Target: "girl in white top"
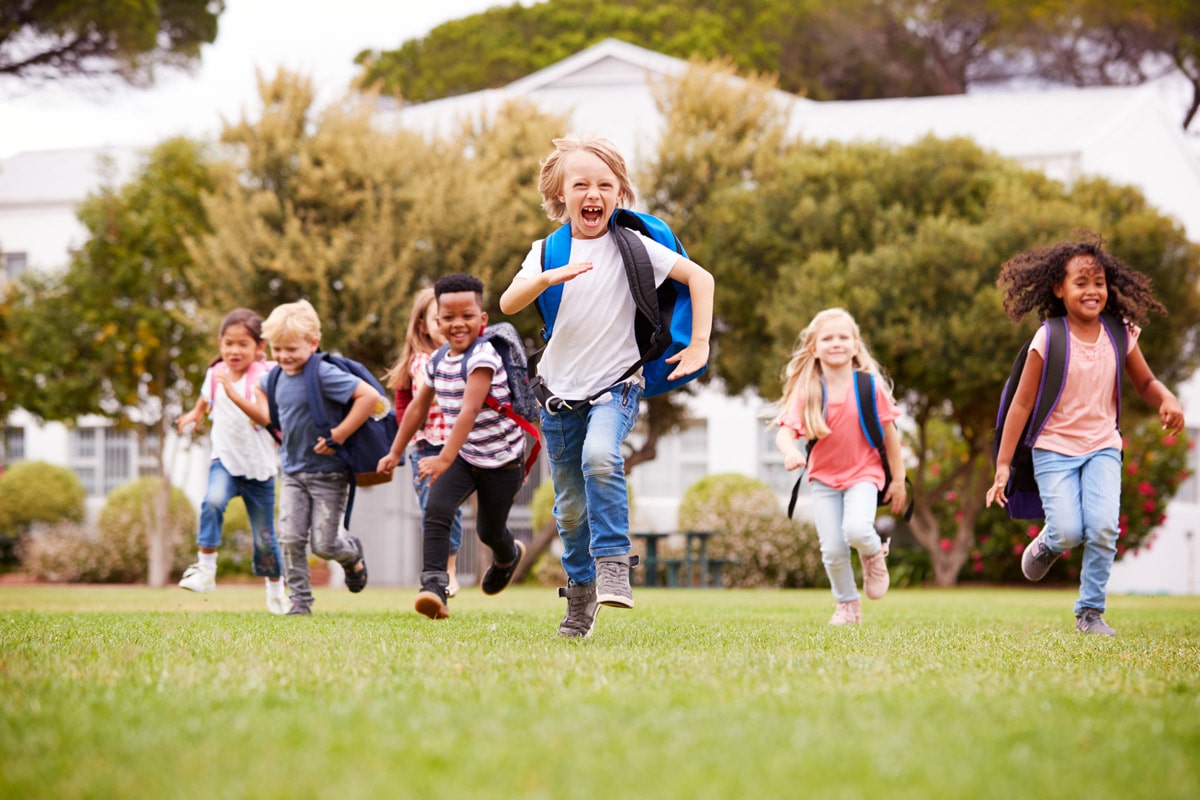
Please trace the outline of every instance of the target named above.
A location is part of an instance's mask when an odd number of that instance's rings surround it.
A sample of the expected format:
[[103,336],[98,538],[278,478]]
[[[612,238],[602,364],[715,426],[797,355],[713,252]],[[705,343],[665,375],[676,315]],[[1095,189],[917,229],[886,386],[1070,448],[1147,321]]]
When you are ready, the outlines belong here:
[[197,404],[175,421],[181,435],[191,426],[198,424],[206,410],[212,422],[212,458],[206,495],[202,503],[198,539],[198,561],[186,570],[178,586],[198,593],[215,590],[218,548],[221,543],[225,510],[232,497],[240,495],[245,503],[253,540],[253,567],[255,574],[265,578],[269,612],[284,615],[288,609],[281,580],[281,554],[274,530],[275,480],[278,464],[275,441],[267,429],[255,424],[230,398],[238,393],[255,403],[254,387],[273,364],[265,360],[261,316],[248,309],[236,309],[225,317],[219,329],[219,357],[208,367]]

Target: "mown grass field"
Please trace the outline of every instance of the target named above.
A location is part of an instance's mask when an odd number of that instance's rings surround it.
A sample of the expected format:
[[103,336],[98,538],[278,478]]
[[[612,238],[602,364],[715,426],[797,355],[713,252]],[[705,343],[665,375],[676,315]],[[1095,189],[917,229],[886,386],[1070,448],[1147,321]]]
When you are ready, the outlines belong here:
[[561,641],[554,630],[564,606],[551,589],[518,587],[492,598],[470,589],[452,602],[453,619],[436,624],[410,611],[414,591],[369,587],[362,595],[319,589],[313,618],[277,618],[266,614],[258,585],[196,596],[174,588],[0,587],[0,797],[9,798],[600,798],[1200,798],[1200,598],[1113,597],[1106,617],[1121,633],[1116,639],[1080,636],[1073,631],[1072,592],[1034,589],[892,591],[883,601],[865,603],[865,625],[852,630],[827,627],[832,602],[826,590],[773,592],[638,590],[636,611],[602,610],[592,639]]

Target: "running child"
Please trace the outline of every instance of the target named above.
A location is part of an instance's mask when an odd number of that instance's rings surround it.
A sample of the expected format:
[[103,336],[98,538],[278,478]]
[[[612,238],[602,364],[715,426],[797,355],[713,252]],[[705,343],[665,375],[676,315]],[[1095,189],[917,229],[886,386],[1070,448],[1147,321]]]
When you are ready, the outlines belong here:
[[[1138,345],[1140,330],[1150,311],[1165,313],[1165,308],[1153,297],[1150,280],[1104,249],[1099,237],[1086,241],[1066,241],[1020,253],[1002,265],[997,283],[1005,288],[1004,311],[1014,321],[1035,310],[1040,320],[1065,317],[1070,348],[1062,394],[1032,446],[1034,474],[1045,513],[1045,527],[1022,553],[1022,572],[1029,581],[1041,580],[1062,553],[1083,544],[1079,597],[1074,608],[1078,632],[1113,636],[1116,632],[1104,619],[1107,587],[1119,534],[1122,444],[1119,422],[1120,375],[1118,371],[1117,342],[1112,330],[1126,329],[1125,369],[1139,395],[1158,410],[1163,429],[1176,434],[1185,427],[1183,409],[1173,393],[1153,375]],[[1044,326],[1035,334],[1002,431],[994,483],[986,494],[987,504],[1007,505],[1006,491],[1014,452],[1036,401],[1047,350],[1047,336]]]
[[[886,564],[888,546],[875,531],[874,522],[881,490],[893,514],[902,514],[906,501],[901,441],[894,421],[901,415],[891,395],[892,386],[866,348],[854,318],[840,307],[821,310],[802,332],[784,374],[784,390],[777,421],[776,446],[784,456],[788,471],[807,466],[812,495],[812,508],[822,556],[836,605],[829,625],[861,624],[861,602],[851,564],[850,548],[857,550],[862,565],[864,593],[871,599],[883,598],[891,583]],[[875,404],[884,435],[884,446],[892,479],[886,487],[884,465],[862,429],[854,387],[856,370],[875,375]],[[800,436],[815,441],[809,461],[798,443]]]
[[[263,324],[263,334],[281,368],[274,394],[283,438],[279,450],[284,474],[280,500],[279,532],[284,561],[284,576],[290,595],[289,615],[310,615],[313,601],[307,555],[309,544],[316,557],[336,561],[344,567],[346,587],[352,592],[360,592],[366,586],[368,575],[361,542],[355,536],[339,537],[340,523],[348,497],[350,472],[335,450],[366,421],[383,399],[369,384],[323,360],[317,364],[327,419],[340,419],[343,404],[353,401],[351,410],[331,429],[332,443],[319,436],[309,403],[304,374],[307,363],[318,350],[321,336],[320,319],[310,302],[302,300],[277,306]],[[267,375],[258,382],[253,403],[235,395],[232,399],[255,421],[264,426],[271,422],[266,391]]]
[[[580,638],[591,634],[599,605],[633,609],[634,601],[629,578],[630,561],[629,511],[622,445],[636,421],[644,384],[640,372],[622,381],[619,377],[640,358],[635,335],[635,306],[618,246],[608,224],[615,210],[636,201],[624,159],[612,143],[591,133],[554,139],[555,148],[542,165],[539,180],[543,209],[552,220],[571,223],[571,252],[567,266],[542,271],[542,240],[535,241],[499,305],[506,314],[516,314],[553,285],[563,284],[554,332],[538,365],[538,374],[551,394],[563,402],[542,410],[541,422],[555,491],[554,513],[564,549],[562,561],[569,585],[559,593],[567,599],[567,611],[557,631],[563,637]],[[690,345],[668,360],[676,364],[671,379],[698,372],[708,361],[714,290],[713,277],[700,266],[647,237],[641,237],[653,264],[655,286],[670,278],[688,286],[694,311]]]
[[[446,342],[438,323],[438,308],[433,288],[426,287],[416,293],[408,325],[404,349],[400,359],[385,376],[386,387],[394,391],[396,412],[399,420],[417,391],[424,383],[424,369],[434,351]],[[420,476],[419,463],[422,459],[439,454],[445,445],[450,429],[435,400],[430,408],[424,425],[417,430],[410,458],[413,485],[423,517],[429,493],[430,478]],[[456,562],[462,539],[462,511],[460,507],[455,513],[450,531],[447,570],[449,577],[447,597],[454,597],[459,589],[456,571]]]
[[251,530],[254,574],[265,578],[267,610],[282,615],[288,611],[281,580],[281,555],[274,528],[275,478],[278,468],[276,444],[268,430],[251,419],[232,398],[240,397],[254,403],[256,381],[275,364],[265,360],[261,317],[252,310],[240,308],[227,314],[220,325],[218,339],[219,356],[208,366],[196,405],[175,420],[179,434],[200,423],[206,411],[210,418],[212,451],[207,490],[201,505],[197,562],[187,568],[178,586],[196,592],[210,592],[216,588],[217,557],[226,507],[233,497],[242,496]]
[[418,474],[431,482],[423,520],[423,566],[415,610],[431,619],[448,618],[448,561],[452,520],[462,504],[475,492],[478,500],[476,528],[480,540],[493,550],[494,561],[480,582],[484,594],[494,595],[508,587],[526,550],[524,543],[514,538],[507,526],[509,512],[524,479],[524,432],[506,416],[484,406],[489,393],[502,404],[511,401],[507,375],[500,355],[487,340],[477,342],[488,319],[483,308],[483,283],[473,276],[459,273],[440,277],[434,285],[440,327],[449,348],[437,364],[427,362],[423,381],[405,412],[390,452],[379,461],[378,472],[394,470],[410,440],[424,423],[435,398],[451,430],[440,453],[419,460]]

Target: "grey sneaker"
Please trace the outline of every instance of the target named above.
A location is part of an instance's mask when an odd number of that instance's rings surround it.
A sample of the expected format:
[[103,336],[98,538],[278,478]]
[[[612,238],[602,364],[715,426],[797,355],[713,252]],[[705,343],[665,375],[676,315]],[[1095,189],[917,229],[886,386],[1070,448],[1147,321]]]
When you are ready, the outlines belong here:
[[310,606],[300,603],[292,603],[289,610],[288,610],[285,615],[306,616],[310,616],[312,612]]
[[1076,627],[1078,632],[1111,636],[1116,636],[1116,631],[1105,622],[1099,610],[1091,608],[1083,608],[1077,615]]
[[1021,566],[1024,576],[1031,581],[1039,581],[1045,576],[1053,564],[1063,554],[1052,551],[1044,542],[1045,529],[1043,529],[1036,538],[1027,546],[1022,555]]
[[599,560],[597,564],[597,577],[596,582],[597,600],[602,605],[613,607],[632,609],[634,604],[630,582],[630,568],[640,563],[637,556],[619,556]]
[[565,588],[559,587],[558,595],[567,599],[568,604],[566,613],[558,628],[558,634],[563,637],[572,638],[586,638],[591,634],[598,611],[596,583],[584,585],[572,585]]

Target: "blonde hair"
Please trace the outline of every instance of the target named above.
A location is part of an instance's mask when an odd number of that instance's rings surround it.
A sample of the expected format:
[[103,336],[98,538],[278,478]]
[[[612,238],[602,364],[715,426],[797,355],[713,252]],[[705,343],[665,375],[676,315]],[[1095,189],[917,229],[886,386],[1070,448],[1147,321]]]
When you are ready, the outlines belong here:
[[303,299],[290,303],[283,304],[273,309],[262,325],[263,338],[274,346],[281,346],[298,339],[306,342],[319,341],[321,336],[320,318],[311,303]]
[[830,430],[825,419],[824,399],[821,364],[815,353],[816,340],[823,326],[837,318],[850,324],[858,350],[852,361],[853,369],[868,372],[878,377],[877,385],[881,385],[890,397],[893,390],[892,384],[871,355],[862,339],[858,325],[850,314],[842,308],[831,308],[820,311],[799,334],[793,353],[782,375],[784,383],[783,395],[777,407],[774,422],[778,423],[794,405],[797,395],[802,393],[805,401],[800,413],[807,439],[818,439],[829,434]]
[[564,162],[567,156],[577,152],[589,152],[604,162],[617,178],[622,202],[629,206],[635,201],[635,192],[629,177],[625,160],[611,141],[589,131],[554,139],[555,149],[541,165],[538,187],[543,198],[542,207],[550,219],[562,222],[569,221],[565,203],[559,198],[563,191],[564,173]]
[[434,291],[430,286],[420,290],[414,295],[412,309],[408,323],[404,347],[400,357],[385,375],[385,386],[390,389],[410,390],[412,386],[411,363],[417,353],[432,354],[438,347],[424,322],[429,308],[436,300]]

